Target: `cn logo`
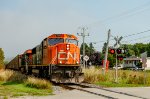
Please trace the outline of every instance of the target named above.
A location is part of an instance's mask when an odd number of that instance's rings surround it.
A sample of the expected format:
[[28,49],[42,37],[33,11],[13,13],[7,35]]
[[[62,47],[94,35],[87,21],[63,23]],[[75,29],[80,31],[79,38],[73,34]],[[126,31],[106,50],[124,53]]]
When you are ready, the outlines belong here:
[[[71,58],[75,60],[76,58],[76,53],[72,54],[69,52],[68,53],[64,52],[59,52],[58,55],[58,59],[61,60],[67,60]],[[65,57],[60,57],[63,56]]]

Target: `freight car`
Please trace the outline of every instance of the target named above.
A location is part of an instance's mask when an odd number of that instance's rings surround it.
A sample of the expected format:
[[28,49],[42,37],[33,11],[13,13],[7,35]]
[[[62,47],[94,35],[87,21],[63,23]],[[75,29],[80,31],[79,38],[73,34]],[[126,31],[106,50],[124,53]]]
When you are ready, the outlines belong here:
[[78,39],[74,35],[68,34],[54,34],[46,38],[42,41],[40,45],[38,45],[32,49],[27,50],[21,55],[17,55],[17,57],[15,58],[6,65],[6,68],[11,69],[19,70],[20,71],[27,74],[32,74],[36,75],[40,77],[48,78],[53,81],[58,82],[63,82],[61,83],[70,82],[79,82],[83,81],[83,76],[82,69],[79,63],[80,63],[80,50],[78,46]]
[[18,55],[6,65],[6,68],[17,70],[21,67],[21,64],[20,55]]

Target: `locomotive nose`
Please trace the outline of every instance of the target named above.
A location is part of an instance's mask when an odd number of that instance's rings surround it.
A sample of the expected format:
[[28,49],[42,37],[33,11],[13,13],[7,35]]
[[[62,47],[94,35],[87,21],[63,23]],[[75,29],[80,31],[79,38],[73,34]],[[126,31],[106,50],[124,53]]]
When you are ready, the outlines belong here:
[[73,44],[65,44],[65,46],[61,47],[63,46],[58,46],[60,47],[58,53],[58,63],[61,64],[79,64],[79,53],[76,52],[79,52],[79,48],[77,47]]

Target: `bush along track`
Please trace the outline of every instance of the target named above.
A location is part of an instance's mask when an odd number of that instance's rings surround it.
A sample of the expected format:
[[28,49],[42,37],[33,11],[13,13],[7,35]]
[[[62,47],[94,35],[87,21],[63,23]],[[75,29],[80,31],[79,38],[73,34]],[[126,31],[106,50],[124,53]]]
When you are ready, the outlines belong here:
[[99,85],[105,87],[135,87],[150,86],[150,72],[139,71],[123,70],[118,70],[118,81],[116,84],[115,79],[115,70],[108,70],[105,75],[103,75],[102,70],[103,69],[97,68],[88,68],[90,69],[85,69],[84,72],[84,82],[89,83],[91,83]]
[[13,97],[29,95],[36,95],[40,96],[47,95],[52,95],[52,84],[48,81],[46,80],[33,77],[29,77],[18,72],[17,72],[10,70],[0,70],[0,97],[1,95],[0,99],[1,99],[2,96],[7,99],[7,97]]

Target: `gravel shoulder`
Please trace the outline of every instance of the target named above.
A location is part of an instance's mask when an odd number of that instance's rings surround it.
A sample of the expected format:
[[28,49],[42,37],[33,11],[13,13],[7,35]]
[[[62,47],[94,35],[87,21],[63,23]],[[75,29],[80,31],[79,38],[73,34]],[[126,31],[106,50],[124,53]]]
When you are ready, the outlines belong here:
[[[75,90],[70,90],[62,89],[64,88],[57,86],[55,86],[53,87],[54,91],[54,95],[46,96],[26,96],[15,98],[10,98],[13,99],[106,99],[106,97],[102,97],[98,95],[92,94],[78,90],[74,89]],[[150,87],[126,87],[122,88],[104,88],[106,89],[118,92],[121,92],[129,94],[136,96],[138,96],[139,98],[130,96],[128,95],[120,94],[116,93],[112,93],[104,90],[93,88],[84,88],[87,90],[92,91],[92,92],[101,94],[109,96],[120,99],[128,99],[126,98],[131,99],[149,99],[150,95],[149,93]],[[144,98],[141,98],[139,97],[143,97]]]

